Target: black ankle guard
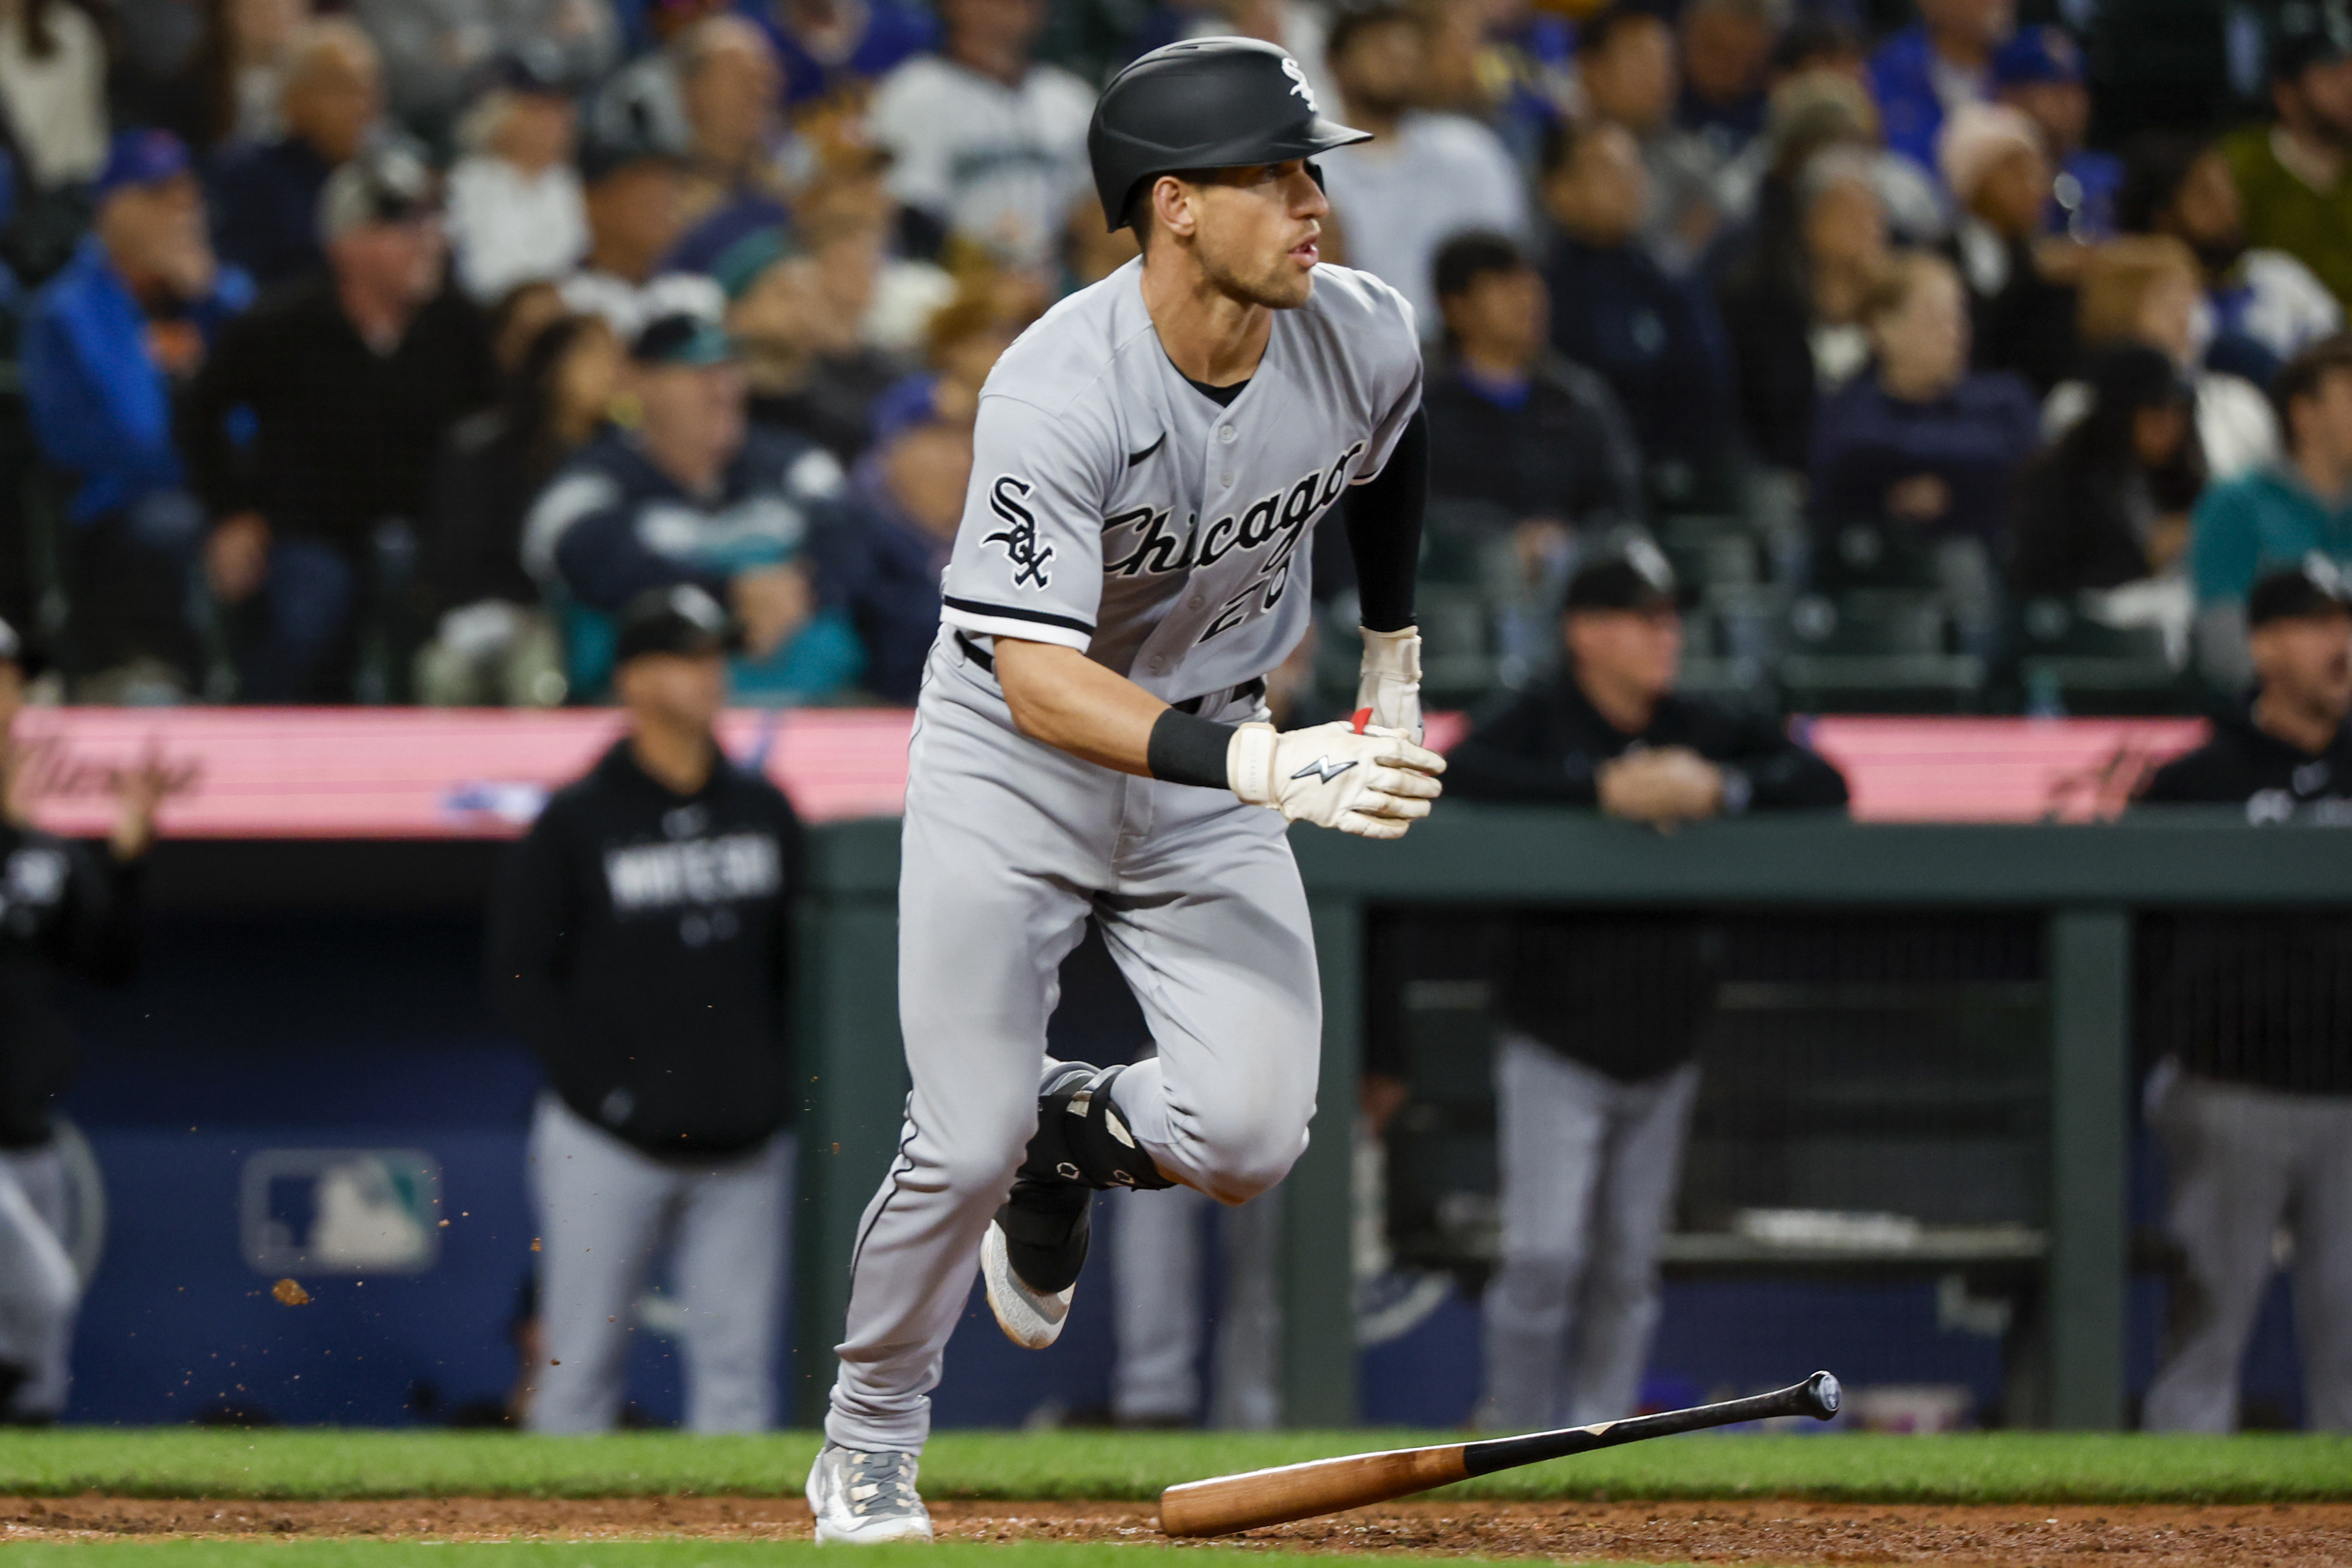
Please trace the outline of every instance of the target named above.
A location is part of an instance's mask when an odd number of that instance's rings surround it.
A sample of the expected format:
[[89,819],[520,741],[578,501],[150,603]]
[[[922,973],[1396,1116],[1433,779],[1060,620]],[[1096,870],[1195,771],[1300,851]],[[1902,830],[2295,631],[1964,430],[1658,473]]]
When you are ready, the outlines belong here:
[[1068,1090],[1050,1096],[1041,1107],[1039,1130],[1024,1173],[1051,1171],[1066,1181],[1082,1183],[1093,1189],[1120,1187],[1158,1191],[1176,1184],[1160,1174],[1150,1154],[1138,1144],[1115,1103],[1114,1085],[1127,1068],[1120,1065],[1076,1082]]

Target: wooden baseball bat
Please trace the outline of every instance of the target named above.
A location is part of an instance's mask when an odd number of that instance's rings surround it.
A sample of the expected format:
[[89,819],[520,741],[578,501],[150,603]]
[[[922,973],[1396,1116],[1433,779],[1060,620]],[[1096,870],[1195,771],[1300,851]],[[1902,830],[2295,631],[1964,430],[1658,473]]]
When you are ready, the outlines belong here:
[[1287,1522],[1386,1500],[1503,1469],[1658,1436],[1777,1416],[1803,1415],[1827,1421],[1838,1412],[1841,1397],[1839,1381],[1825,1370],[1789,1388],[1737,1400],[1589,1426],[1496,1439],[1346,1456],[1172,1486],[1160,1496],[1160,1528],[1169,1536],[1209,1536]]

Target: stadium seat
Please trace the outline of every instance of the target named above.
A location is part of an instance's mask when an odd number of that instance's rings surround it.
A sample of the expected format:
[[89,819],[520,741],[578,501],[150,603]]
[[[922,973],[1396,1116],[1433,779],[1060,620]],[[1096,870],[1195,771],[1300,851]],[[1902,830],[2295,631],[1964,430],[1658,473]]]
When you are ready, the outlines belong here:
[[1982,658],[1947,651],[1947,615],[1933,593],[1857,590],[1834,598],[1811,594],[1791,605],[1787,620],[1790,651],[1780,662],[1779,673],[1790,707],[1807,711],[1962,712],[1975,710],[1986,673]]

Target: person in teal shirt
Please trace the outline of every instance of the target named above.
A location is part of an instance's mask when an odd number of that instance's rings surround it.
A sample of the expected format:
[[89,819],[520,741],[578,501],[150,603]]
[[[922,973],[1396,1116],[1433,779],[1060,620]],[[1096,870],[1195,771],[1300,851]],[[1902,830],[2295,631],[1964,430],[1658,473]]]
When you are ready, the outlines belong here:
[[2234,691],[2252,677],[2244,655],[2246,595],[2259,575],[2318,555],[2352,573],[2352,334],[2337,334],[2309,346],[2284,365],[2271,390],[2287,450],[2284,460],[2207,489],[2193,512],[2188,563],[2198,605],[2197,642],[2200,667],[2217,687]]

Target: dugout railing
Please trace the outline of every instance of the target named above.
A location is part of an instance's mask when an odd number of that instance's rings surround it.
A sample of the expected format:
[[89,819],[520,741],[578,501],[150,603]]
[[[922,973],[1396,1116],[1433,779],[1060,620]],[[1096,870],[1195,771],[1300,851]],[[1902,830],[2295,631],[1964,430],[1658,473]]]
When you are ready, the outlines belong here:
[[[1303,829],[1293,835],[1316,923],[1325,1002],[1318,1137],[1285,1184],[1283,1384],[1286,1420],[1299,1427],[1349,1425],[1359,1414],[1353,1320],[1349,1139],[1328,1134],[1328,1118],[1353,1109],[1363,1039],[1372,910],[1527,907],[1769,911],[2022,911],[2039,922],[2049,1073],[2042,1334],[2048,1421],[2059,1428],[2113,1429],[2125,1423],[2135,914],[2144,910],[2352,910],[2352,832],[2299,825],[2251,828],[2236,810],[2181,808],[2100,826],[1858,825],[1833,818],[1756,819],[1696,825],[1669,835],[1571,813],[1453,804],[1393,846]],[[794,1414],[805,1423],[820,1416],[859,1216],[892,1157],[907,1085],[896,1017],[895,927],[898,823],[872,819],[816,831],[802,936],[804,1085],[795,1331],[801,1351]]]

